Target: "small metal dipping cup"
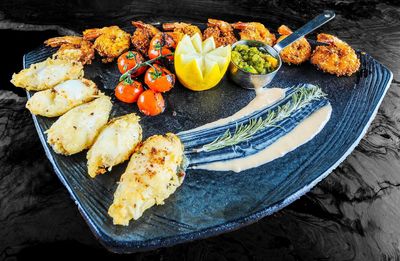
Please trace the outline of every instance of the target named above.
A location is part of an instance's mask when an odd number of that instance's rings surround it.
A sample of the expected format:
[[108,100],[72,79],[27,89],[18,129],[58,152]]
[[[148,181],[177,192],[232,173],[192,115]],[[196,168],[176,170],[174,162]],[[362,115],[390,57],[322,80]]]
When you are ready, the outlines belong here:
[[247,45],[251,47],[257,47],[261,51],[269,54],[278,60],[278,64],[277,68],[273,71],[269,73],[263,74],[256,74],[248,72],[242,69],[231,60],[229,67],[230,75],[231,79],[236,83],[242,87],[248,89],[256,89],[261,88],[265,86],[270,83],[278,71],[282,64],[282,61],[278,52],[274,48],[259,41],[249,40],[240,40],[232,45],[232,49],[238,45]]
[[281,56],[279,55],[280,51],[292,43],[308,34],[334,18],[336,14],[330,10],[325,10],[324,12],[316,17],[294,32],[272,47],[263,43],[263,42],[251,40],[241,40],[237,42],[232,45],[232,49],[237,45],[242,44],[247,45],[251,47],[257,47],[261,51],[266,52],[278,60],[278,64],[277,68],[273,71],[269,73],[265,74],[256,74],[244,71],[240,68],[231,60],[229,67],[230,77],[235,83],[244,88],[249,89],[259,89],[264,87],[268,85],[272,80],[276,74],[279,70],[282,64]]

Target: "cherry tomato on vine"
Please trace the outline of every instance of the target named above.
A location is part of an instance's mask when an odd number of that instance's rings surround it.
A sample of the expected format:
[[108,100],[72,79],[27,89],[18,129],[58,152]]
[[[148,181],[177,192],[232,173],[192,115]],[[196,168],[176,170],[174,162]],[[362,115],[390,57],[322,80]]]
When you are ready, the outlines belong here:
[[150,89],[145,91],[139,96],[137,103],[139,110],[144,114],[150,116],[154,116],[159,114],[163,112],[165,108],[165,103],[161,93],[156,92]]
[[166,92],[173,88],[173,87],[175,83],[175,75],[173,74],[168,70],[166,68],[156,64],[155,64],[147,70],[145,76],[144,75],[144,80],[147,86],[151,89],[157,92]]
[[[152,38],[148,52],[149,59],[153,59],[159,56],[163,55],[172,54],[171,48],[175,49],[176,47],[176,43],[174,39],[170,34],[166,33],[158,33]],[[173,60],[173,55],[171,55],[166,58],[171,61]]]
[[119,100],[126,103],[133,103],[137,101],[140,95],[144,90],[142,85],[140,82],[132,80],[133,81],[129,82],[123,81],[118,84],[115,89],[115,95],[117,98]]
[[[118,67],[119,70],[121,74],[123,74],[129,70],[133,68],[138,64],[139,64],[145,61],[144,60],[143,56],[139,53],[135,51],[127,51],[120,56],[117,61]],[[136,77],[142,74],[146,69],[146,67],[142,67],[130,75],[133,77]]]

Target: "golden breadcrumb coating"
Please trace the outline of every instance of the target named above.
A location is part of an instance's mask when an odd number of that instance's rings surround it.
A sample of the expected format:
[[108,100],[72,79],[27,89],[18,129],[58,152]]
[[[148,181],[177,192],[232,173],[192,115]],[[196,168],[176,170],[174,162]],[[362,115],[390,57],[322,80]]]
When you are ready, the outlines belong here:
[[142,129],[139,123],[140,117],[133,113],[116,118],[113,119],[104,126],[94,143],[87,153],[87,159],[88,173],[93,179],[96,175],[105,173],[108,169],[110,171],[112,167],[123,162],[129,158],[137,145],[142,141]]
[[120,225],[128,225],[131,219],[136,220],[141,217],[144,211],[154,205],[164,204],[164,200],[168,198],[182,183],[184,174],[178,171],[183,159],[183,146],[177,135],[168,132],[165,136],[159,135],[152,136],[145,141],[139,146],[132,156],[125,172],[121,178],[114,196],[114,200],[108,211],[109,215],[113,218],[113,223]]

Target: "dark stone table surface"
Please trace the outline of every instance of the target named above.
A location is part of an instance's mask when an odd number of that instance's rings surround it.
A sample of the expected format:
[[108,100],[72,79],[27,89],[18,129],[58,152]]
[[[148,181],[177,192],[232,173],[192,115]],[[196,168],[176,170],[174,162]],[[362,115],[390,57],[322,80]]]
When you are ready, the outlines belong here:
[[[293,1],[235,0],[211,1],[129,1],[125,0],[103,1],[38,1],[17,0],[0,2],[1,63],[0,92],[0,260],[25,260],[65,258],[79,258],[83,252],[94,258],[109,257],[117,259],[142,260],[400,260],[400,63],[400,2],[396,0],[379,1],[375,0],[347,0],[333,1],[323,0]],[[37,135],[29,112],[24,108],[26,97],[23,91],[13,88],[9,82],[12,72],[21,70],[22,64],[22,55],[52,36],[74,32],[84,27],[106,25],[138,13],[157,15],[182,14],[188,17],[205,16],[223,18],[223,14],[230,15],[261,17],[271,22],[270,27],[275,28],[282,23],[297,27],[324,9],[334,9],[337,14],[335,20],[324,27],[324,31],[335,34],[355,47],[369,53],[394,72],[394,80],[380,108],[365,137],[347,159],[333,172],[308,193],[286,208],[247,227],[215,237],[142,253],[120,256],[107,252],[95,239],[66,190],[58,179],[45,155]]]

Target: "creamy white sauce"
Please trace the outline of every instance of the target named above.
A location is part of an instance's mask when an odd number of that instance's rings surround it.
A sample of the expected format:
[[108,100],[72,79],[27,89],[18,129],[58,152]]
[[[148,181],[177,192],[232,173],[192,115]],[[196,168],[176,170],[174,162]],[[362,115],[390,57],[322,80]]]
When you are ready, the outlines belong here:
[[257,96],[251,101],[244,107],[231,116],[217,120],[215,121],[190,130],[190,132],[195,131],[212,128],[227,124],[236,121],[241,118],[251,114],[252,113],[263,109],[267,107],[272,105],[281,100],[285,97],[286,89],[276,88],[268,88],[264,89],[256,90]]
[[307,118],[300,123],[291,131],[277,140],[269,146],[255,154],[245,157],[231,160],[215,162],[192,167],[196,169],[202,169],[218,171],[231,171],[238,172],[257,167],[264,164],[281,157],[293,150],[309,141],[319,133],[324,127],[330,118],[332,110],[330,103],[314,112]]

